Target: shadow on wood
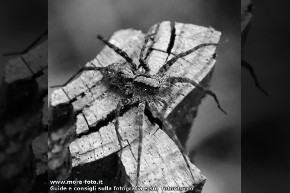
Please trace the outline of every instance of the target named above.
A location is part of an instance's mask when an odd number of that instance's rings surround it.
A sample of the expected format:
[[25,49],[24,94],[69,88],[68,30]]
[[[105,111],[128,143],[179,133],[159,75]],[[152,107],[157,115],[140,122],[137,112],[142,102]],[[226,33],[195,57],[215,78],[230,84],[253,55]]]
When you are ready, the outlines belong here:
[[[61,105],[67,104],[72,111],[66,111],[71,120],[57,128],[50,128],[55,139],[50,138],[51,149],[50,170],[54,174],[52,179],[69,179],[71,170],[89,171],[89,164],[96,165],[108,157],[115,155],[119,155],[120,162],[113,160],[115,164],[120,163],[121,178],[117,181],[111,177],[102,180],[111,185],[118,183],[128,187],[134,187],[136,183],[137,169],[137,152],[139,140],[138,126],[136,124],[136,107],[126,109],[119,119],[120,125],[119,130],[124,148],[120,157],[120,147],[114,127],[114,117],[118,102],[124,97],[117,89],[113,89],[102,81],[103,75],[97,71],[87,71],[67,85],[54,91],[51,96],[50,112],[53,112],[51,122],[56,122],[52,119],[58,119],[56,109]],[[190,163],[190,168],[194,176],[193,179],[179,150],[175,144],[146,114],[143,126],[143,148],[141,156],[141,165],[139,183],[139,187],[180,187],[191,188],[193,192],[200,192],[206,179],[194,165]],[[157,34],[148,41],[145,57],[150,69],[149,74],[154,75],[166,62],[177,54],[188,50],[202,43],[218,43],[221,33],[213,29],[189,24],[163,22],[153,26],[149,29],[148,34]],[[196,115],[198,106],[204,94],[188,83],[176,83],[171,87],[170,92],[165,95],[160,93],[158,97],[164,102],[156,103],[157,108],[174,127],[184,145],[191,127],[192,122]],[[168,76],[186,77],[207,87],[214,67],[215,61],[215,46],[206,46],[194,52],[183,58],[178,59],[164,75]],[[111,38],[110,42],[122,49],[132,58],[135,63],[139,64],[140,50],[144,43],[144,34],[140,31],[129,29],[117,31]],[[115,62],[121,63],[125,60],[108,47],[105,47],[97,57],[86,65],[100,67],[109,65]],[[76,178],[85,174],[72,172],[72,175]],[[185,189],[176,192],[189,192]],[[82,170],[82,166],[87,169]],[[106,173],[102,176],[105,178]]]

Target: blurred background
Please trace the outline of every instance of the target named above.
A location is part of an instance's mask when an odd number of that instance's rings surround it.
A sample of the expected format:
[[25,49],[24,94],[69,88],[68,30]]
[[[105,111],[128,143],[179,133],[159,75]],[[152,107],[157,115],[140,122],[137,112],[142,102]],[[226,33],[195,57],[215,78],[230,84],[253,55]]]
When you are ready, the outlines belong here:
[[289,62],[289,37],[290,29],[285,25],[289,23],[289,3],[281,0],[276,1],[266,0],[253,0],[254,6],[252,23],[248,35],[243,52],[243,58],[252,64],[262,85],[269,93],[269,97],[264,96],[255,86],[249,74],[246,70],[242,69],[242,188],[243,192],[251,193],[262,192],[266,193],[279,192],[290,192],[289,181],[290,183],[290,173],[289,130],[290,126],[289,111],[289,100],[290,96],[289,87],[289,73],[290,69]]
[[[35,171],[36,160],[31,147],[32,141],[37,135],[43,131],[44,127],[40,126],[42,115],[39,114],[42,104],[40,101],[45,95],[45,90],[41,89],[36,89],[33,86],[34,81],[30,81],[20,80],[11,84],[5,84],[3,80],[3,72],[5,65],[9,59],[17,57],[20,55],[5,57],[1,54],[22,51],[26,48],[41,34],[47,29],[47,0],[31,0],[27,1],[19,0],[0,1],[0,188],[2,193],[19,193],[36,192],[41,193],[43,189],[47,190],[47,176],[45,179],[45,174],[36,176]],[[38,147],[42,149],[43,145]],[[10,150],[12,146],[13,151]]]
[[188,150],[197,152],[194,159],[197,166],[207,178],[203,193],[237,193],[241,192],[240,150],[241,136],[241,88],[240,59],[241,55],[240,40],[240,1],[234,0],[225,0],[221,1],[215,0],[157,0],[124,0],[120,1],[110,0],[88,0],[84,1],[78,0],[50,0],[48,4],[49,28],[49,85],[57,85],[63,83],[79,69],[78,65],[84,65],[98,54],[104,45],[96,40],[96,35],[101,34],[108,38],[116,31],[121,29],[132,28],[146,32],[154,24],[166,20],[199,25],[208,27],[210,26],[223,33],[217,51],[218,56],[216,66],[211,83],[211,89],[215,91],[228,113],[227,117],[217,109],[216,105],[210,97],[206,97],[199,109],[198,116],[194,123],[190,137],[187,143]]
[[[47,29],[47,17],[48,19],[47,10],[47,0],[31,0],[27,1],[17,0],[11,0],[7,1],[1,1],[0,4],[0,67],[0,76],[2,75],[5,63],[7,62],[10,57],[5,57],[1,55],[6,53],[22,51],[29,45],[42,33]],[[0,78],[0,85],[2,80],[1,78]]]
[[[77,64],[83,65],[95,57],[103,46],[100,42],[96,41],[96,34],[101,34],[108,38],[117,30],[127,28],[139,29],[145,32],[155,23],[165,20],[175,21],[213,27],[223,33],[217,52],[218,56],[215,70],[211,83],[211,87],[218,95],[229,115],[225,116],[219,112],[210,97],[206,97],[200,106],[198,116],[192,129],[191,137],[188,143],[188,149],[197,151],[195,163],[208,178],[203,193],[238,193],[242,191],[247,193],[266,192],[290,192],[288,184],[290,180],[289,135],[289,94],[288,89],[289,67],[288,60],[289,51],[288,6],[287,1],[255,0],[254,16],[245,47],[244,58],[253,65],[260,81],[270,94],[270,97],[265,97],[255,86],[248,72],[243,69],[241,78],[240,68],[240,2],[236,0],[178,0],[161,0],[157,1],[125,0],[121,1],[105,0],[61,0],[48,0],[48,13],[46,0],[11,0],[0,2],[0,52],[3,53],[21,50],[31,43],[45,28],[48,14],[49,16],[49,85],[61,84],[78,69]],[[240,148],[241,140],[240,121],[241,111],[243,116],[242,129],[242,185],[240,168],[241,156]],[[0,55],[0,76],[8,58]],[[243,107],[241,110],[241,84],[242,80],[242,103]]]
[[[197,152],[194,159],[197,166],[207,178],[203,193],[241,193],[241,153],[240,149],[241,139],[241,88],[240,59],[241,55],[240,40],[240,2],[236,0],[225,0],[221,1],[215,0],[149,0],[145,1],[139,0],[88,0],[84,1],[80,0],[32,0],[27,1],[17,0],[0,1],[0,53],[23,50],[46,29],[48,16],[49,38],[49,85],[56,85],[64,82],[78,69],[78,65],[83,65],[94,58],[104,46],[96,38],[96,34],[101,34],[108,39],[116,30],[132,28],[146,32],[154,24],[166,20],[199,25],[208,27],[210,26],[223,33],[217,51],[218,56],[216,66],[211,83],[211,89],[216,92],[223,106],[229,114],[226,116],[218,110],[211,97],[206,97],[200,106],[198,115],[194,123],[190,137],[187,143],[188,150]],[[254,87],[250,77],[246,77],[248,86],[260,97],[264,97]],[[4,65],[9,58],[0,55],[0,74],[2,74]]]

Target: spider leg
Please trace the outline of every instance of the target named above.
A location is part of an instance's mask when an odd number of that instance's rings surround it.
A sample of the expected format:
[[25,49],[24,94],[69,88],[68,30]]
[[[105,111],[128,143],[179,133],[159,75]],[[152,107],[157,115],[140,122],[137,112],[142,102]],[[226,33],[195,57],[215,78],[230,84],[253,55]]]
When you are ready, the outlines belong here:
[[178,54],[165,63],[159,70],[157,74],[159,76],[165,75],[164,74],[178,59],[186,56],[199,49],[203,47],[212,45],[217,46],[217,44],[215,43],[204,43],[202,44],[201,44],[189,50]]
[[169,103],[160,97],[156,96],[155,99],[155,101],[159,103],[160,105],[162,103],[163,104],[161,113],[163,114],[163,112],[164,114],[167,109],[169,105],[167,105],[171,103]]
[[150,70],[148,66],[148,65],[144,59],[144,52],[146,48],[146,46],[150,38],[151,40],[152,36],[153,36],[157,33],[152,33],[154,34],[146,34],[143,46],[140,53],[139,64],[140,62],[139,66],[142,66],[146,71],[146,72]]
[[82,67],[71,77],[63,84],[61,85],[55,85],[50,87],[52,88],[61,87],[65,86],[71,81],[79,74],[82,72],[86,71],[97,70],[95,71],[101,70],[103,70],[107,67],[93,67],[89,66],[91,67]]
[[[154,51],[158,51],[163,53],[167,53],[168,54],[166,51],[156,48],[150,48],[150,50]],[[173,53],[169,53],[175,56],[177,56],[177,54]]]
[[130,65],[132,69],[137,70],[137,65],[133,62],[132,58],[130,58],[128,54],[124,51],[116,46],[112,44],[108,41],[104,39],[101,35],[97,35],[97,39],[98,39],[104,43],[106,45],[112,49],[119,55],[125,59]]
[[[122,144],[122,140],[119,130],[119,120],[120,112],[123,106],[124,107],[125,105],[129,105],[134,103],[137,102],[131,99],[121,99],[118,103],[116,109],[116,113],[115,118],[116,120],[114,124],[115,125],[115,129],[119,145],[120,145],[120,153],[119,157],[121,158],[122,156],[123,147]],[[119,167],[121,164],[121,159],[120,159],[118,161],[119,163]],[[118,173],[121,171],[119,170],[117,173]]]
[[172,84],[179,82],[184,83],[189,83],[191,84],[200,90],[206,93],[207,94],[211,95],[217,104],[218,108],[225,114],[227,114],[225,110],[222,108],[216,95],[214,92],[206,88],[199,84],[194,81],[187,78],[181,77],[168,77],[167,80],[168,81]]
[[48,32],[48,29],[47,29],[38,37],[27,47],[22,51],[18,52],[4,53],[3,56],[10,56],[17,55],[21,55],[25,54],[30,50],[36,45],[40,42],[40,40],[46,36],[47,36]]
[[[163,50],[155,48],[150,48],[150,50],[154,51],[163,52],[161,53],[166,53],[167,55],[167,52]],[[174,56],[175,56],[179,55],[172,52],[170,54]],[[185,61],[191,63],[189,61],[184,58],[180,58],[183,59]],[[214,54],[216,54],[215,52]]]
[[121,136],[118,129],[119,129],[119,119],[118,119],[120,115],[120,112],[123,106],[124,107],[126,105],[131,105],[137,102],[137,101],[131,98],[127,99],[121,99],[118,103],[116,109],[116,117],[115,128],[119,144],[121,148],[121,152],[123,148],[122,149]]
[[115,129],[117,136],[120,147],[120,156],[121,158],[123,147],[122,148],[122,143],[121,140],[122,142],[121,136],[119,132],[119,120],[120,112],[122,108],[125,104],[125,100],[123,98],[118,104],[116,110],[116,118],[115,125]]
[[114,124],[116,133],[120,148],[120,156],[119,154],[120,159],[118,159],[118,164],[119,166],[117,172],[116,178],[118,177],[121,171],[120,169],[121,163],[122,152],[123,148],[122,145],[122,141],[119,131],[119,118],[118,120],[120,113],[122,106],[123,108],[123,104],[122,100],[117,104],[116,113],[116,120]]
[[242,60],[242,67],[246,68],[250,73],[252,77],[254,80],[256,87],[262,91],[266,96],[269,96],[268,92],[264,89],[262,88],[260,84],[253,68],[252,65],[243,59]]
[[193,179],[195,179],[190,168],[190,165],[187,158],[185,157],[185,153],[184,149],[181,144],[174,131],[171,125],[163,116],[158,110],[153,102],[147,102],[147,104],[153,116],[154,117],[159,119],[162,123],[162,127],[161,129],[172,139],[179,149],[188,168]]
[[144,114],[145,104],[146,103],[142,102],[140,104],[139,102],[138,111],[137,120],[137,124],[139,128],[139,140],[138,151],[137,168],[137,177],[136,186],[138,186],[138,182],[140,173],[140,164],[142,148],[143,138],[143,126]]

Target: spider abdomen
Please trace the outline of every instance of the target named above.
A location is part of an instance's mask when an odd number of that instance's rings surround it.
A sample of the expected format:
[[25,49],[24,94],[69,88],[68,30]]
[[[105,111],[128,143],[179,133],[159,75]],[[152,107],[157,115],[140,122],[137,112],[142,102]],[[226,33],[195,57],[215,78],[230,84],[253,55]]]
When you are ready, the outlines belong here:
[[160,83],[156,78],[141,76],[143,75],[141,75],[137,76],[134,80],[134,82],[138,84],[142,84],[146,87],[147,85],[147,87],[156,88],[158,89],[160,85]]

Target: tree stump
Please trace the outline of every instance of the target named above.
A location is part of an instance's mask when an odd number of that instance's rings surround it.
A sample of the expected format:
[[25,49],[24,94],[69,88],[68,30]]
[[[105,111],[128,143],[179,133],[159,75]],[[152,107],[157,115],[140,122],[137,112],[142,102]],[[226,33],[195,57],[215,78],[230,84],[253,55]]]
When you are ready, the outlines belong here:
[[1,91],[0,110],[0,143],[1,147],[0,160],[0,165],[1,191],[6,192],[20,193],[45,192],[47,189],[47,153],[48,149],[47,145],[48,111],[48,100],[47,96],[48,92],[47,59],[47,40],[27,53],[18,57],[13,58],[9,60],[5,67],[4,76],[2,83],[0,87]]
[[[86,179],[103,180],[103,186],[107,185],[111,187],[135,187],[136,183],[137,170],[138,128],[136,124],[136,108],[125,109],[119,119],[120,125],[119,130],[122,140],[123,151],[120,155],[120,148],[114,127],[116,106],[118,102],[122,97],[118,92],[102,82],[102,74],[97,71],[84,72],[76,79],[64,87],[55,90],[51,95],[49,149],[49,166],[51,179]],[[141,166],[138,186],[144,189],[137,191],[133,189],[129,192],[154,192],[144,188],[154,187],[158,188],[158,192],[166,191],[160,187],[185,187],[181,190],[166,190],[170,192],[200,192],[205,180],[199,169],[190,164],[194,179],[192,177],[180,152],[174,143],[157,125],[152,122],[152,118],[145,111],[145,119],[143,125],[143,147],[141,157]],[[150,70],[150,74],[155,74],[165,62],[177,54],[188,50],[202,43],[218,43],[221,33],[213,29],[189,24],[163,22],[153,26],[149,29],[148,34],[154,34],[147,44],[146,57]],[[193,120],[196,115],[197,108],[204,94],[188,83],[177,83],[172,86],[170,94],[160,97],[164,103],[156,104],[159,110],[173,126],[184,144]],[[206,46],[179,60],[169,69],[165,75],[186,77],[207,86],[214,68],[215,60],[215,46]],[[124,50],[138,64],[140,50],[144,43],[144,34],[140,31],[128,29],[118,31],[110,38],[110,42]],[[121,63],[125,60],[106,46],[97,57],[85,66],[107,66],[112,63],[117,62]],[[121,178],[115,178],[117,170],[121,170]],[[112,189],[112,192],[120,192],[120,190]]]

